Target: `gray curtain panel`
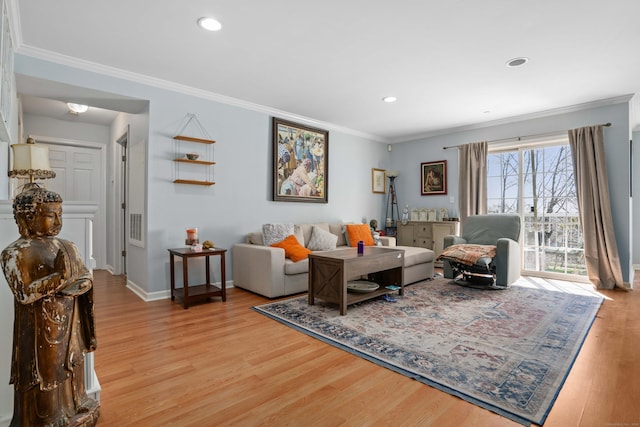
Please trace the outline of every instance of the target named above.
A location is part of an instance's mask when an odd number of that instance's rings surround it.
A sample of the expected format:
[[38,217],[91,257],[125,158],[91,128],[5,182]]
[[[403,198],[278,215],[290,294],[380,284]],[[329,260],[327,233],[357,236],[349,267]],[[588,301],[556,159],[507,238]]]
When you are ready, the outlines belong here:
[[615,238],[609,193],[608,177],[606,167],[603,126],[599,125],[569,130],[568,132],[573,162],[580,219],[583,231],[585,260],[589,279],[598,289],[612,289],[616,287],[626,289],[623,279],[619,255]]
[[459,196],[460,218],[461,226],[464,226],[464,222],[465,218],[472,215],[487,214],[487,142],[478,142],[459,146]]

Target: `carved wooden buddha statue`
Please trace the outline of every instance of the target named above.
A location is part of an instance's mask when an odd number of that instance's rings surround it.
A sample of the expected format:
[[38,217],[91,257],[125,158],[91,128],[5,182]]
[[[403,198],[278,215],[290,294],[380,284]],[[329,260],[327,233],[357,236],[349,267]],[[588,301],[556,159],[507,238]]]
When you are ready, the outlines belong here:
[[94,426],[99,416],[99,403],[87,396],[84,384],[84,355],[96,348],[93,307],[93,277],[84,264],[74,243],[56,237],[61,229],[62,199],[58,194],[33,184],[16,197],[14,203],[14,215],[21,237],[2,250],[1,263],[8,284],[15,298],[15,308],[11,381],[14,386],[14,411],[11,426]]

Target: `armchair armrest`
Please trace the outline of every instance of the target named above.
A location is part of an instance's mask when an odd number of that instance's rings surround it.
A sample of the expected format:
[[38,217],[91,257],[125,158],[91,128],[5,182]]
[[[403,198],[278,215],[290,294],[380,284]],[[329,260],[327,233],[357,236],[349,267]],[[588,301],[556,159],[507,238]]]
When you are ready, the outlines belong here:
[[[467,243],[467,240],[461,237],[453,235],[446,235],[444,239],[443,249],[456,244],[463,244]],[[455,274],[448,260],[443,260],[443,274],[445,278],[454,279]]]
[[396,238],[391,236],[381,236],[380,235],[379,240],[383,246],[395,247],[396,245]]
[[244,243],[233,244],[232,253],[232,261],[233,281],[234,285],[267,296],[284,294],[285,258],[285,249]]
[[508,286],[517,280],[520,276],[520,248],[518,242],[508,238],[499,238],[496,244],[496,256],[494,261],[496,266],[496,285],[501,286]]
[[466,244],[467,240],[461,237],[453,235],[448,235],[444,237],[444,240],[443,249],[456,244]]

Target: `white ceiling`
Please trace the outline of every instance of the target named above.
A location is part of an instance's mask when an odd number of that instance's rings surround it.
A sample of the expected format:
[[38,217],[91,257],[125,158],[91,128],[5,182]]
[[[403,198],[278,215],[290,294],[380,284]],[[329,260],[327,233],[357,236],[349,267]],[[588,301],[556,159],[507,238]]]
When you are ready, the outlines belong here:
[[[313,121],[334,128],[349,130],[387,142],[401,141],[456,128],[536,113],[636,93],[640,88],[640,0],[535,0],[439,0],[350,0],[297,1],[291,0],[188,0],[124,0],[94,1],[8,0],[16,18],[18,53],[49,58],[59,54],[62,62],[94,63],[120,76],[203,91],[230,102]],[[214,34],[196,27],[197,18],[210,15],[220,19],[224,28]],[[36,105],[42,96],[32,92],[22,108],[42,112],[48,107]],[[520,56],[530,57],[529,63],[519,68],[506,68],[505,61]],[[399,97],[397,103],[387,104],[380,100],[389,94]],[[27,89],[18,81],[19,92]]]

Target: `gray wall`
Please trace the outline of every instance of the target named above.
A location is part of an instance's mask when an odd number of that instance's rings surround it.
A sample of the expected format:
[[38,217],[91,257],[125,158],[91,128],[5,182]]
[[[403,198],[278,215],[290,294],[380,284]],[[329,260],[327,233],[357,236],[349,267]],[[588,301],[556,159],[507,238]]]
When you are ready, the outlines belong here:
[[[457,209],[457,150],[442,150],[443,146],[563,130],[605,122],[614,123],[605,133],[615,228],[625,281],[632,277],[631,202],[629,195],[629,102],[624,102],[586,110],[563,113],[505,124],[500,124],[395,144],[390,154],[386,145],[330,128],[328,204],[285,203],[271,201],[271,116],[266,113],[224,104],[200,97],[172,91],[17,55],[15,72],[149,100],[146,166],[146,188],[133,188],[131,193],[146,194],[147,241],[136,263],[130,263],[129,279],[145,293],[164,292],[170,287],[167,248],[182,246],[186,226],[199,226],[201,238],[213,240],[217,246],[229,248],[249,231],[260,229],[261,223],[377,219],[382,223],[385,216],[386,196],[371,193],[371,168],[400,169],[397,185],[399,207],[448,207],[454,214]],[[174,171],[172,136],[176,134],[188,113],[195,114],[216,143],[214,148],[216,165],[214,174],[215,186],[209,187],[178,185],[172,183]],[[448,196],[420,196],[420,162],[448,159]],[[227,253],[228,263],[233,261]]]
[[633,145],[632,154],[632,201],[632,228],[631,233],[633,245],[632,249],[633,257],[633,264],[635,269],[640,268],[640,218],[640,204],[640,131],[634,131],[632,134]]
[[[406,172],[399,177],[397,189],[401,205],[409,204],[410,208],[417,207],[435,208],[457,206],[458,196],[458,149],[443,150],[443,146],[452,146],[474,142],[553,132],[586,126],[611,122],[612,126],[605,129],[606,159],[608,171],[610,192],[616,237],[621,259],[624,280],[628,281],[633,277],[631,257],[633,252],[631,239],[632,223],[631,200],[629,196],[630,182],[629,141],[630,137],[629,102],[622,102],[617,104],[532,119],[513,123],[491,126],[422,139],[395,145],[391,154],[391,167]],[[420,162],[448,160],[448,196],[421,196],[419,186]],[[452,195],[455,199],[456,205],[451,205],[448,200]]]
[[[147,239],[145,247],[137,250],[135,262],[129,262],[128,279],[146,294],[165,293],[169,286],[168,248],[184,246],[185,227],[197,225],[201,239],[210,239],[219,247],[230,248],[235,243],[241,241],[247,232],[259,229],[264,222],[358,221],[376,217],[380,222],[384,212],[385,196],[371,193],[371,168],[388,169],[389,154],[386,145],[357,136],[329,129],[329,204],[271,202],[271,118],[269,114],[223,104],[199,97],[174,92],[24,56],[16,55],[16,73],[115,93],[149,101],[149,114],[146,165],[146,188],[131,188],[132,194],[146,194]],[[214,149],[216,163],[214,177],[216,185],[207,187],[174,184],[173,139],[188,112],[195,114],[216,143]],[[231,256],[227,253],[227,280],[231,279]]]

